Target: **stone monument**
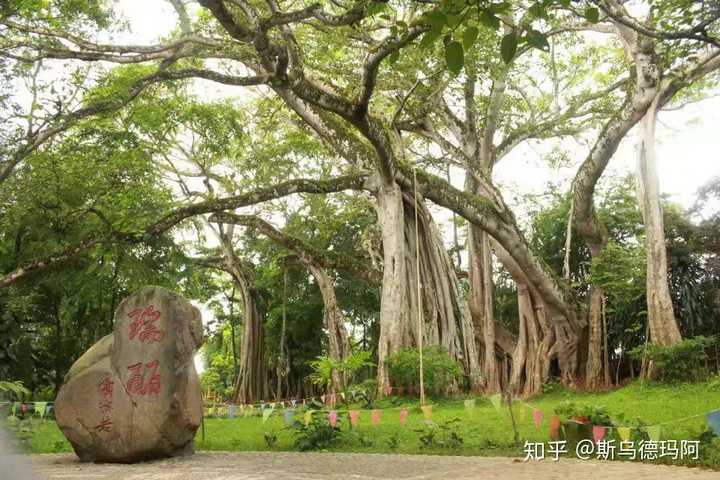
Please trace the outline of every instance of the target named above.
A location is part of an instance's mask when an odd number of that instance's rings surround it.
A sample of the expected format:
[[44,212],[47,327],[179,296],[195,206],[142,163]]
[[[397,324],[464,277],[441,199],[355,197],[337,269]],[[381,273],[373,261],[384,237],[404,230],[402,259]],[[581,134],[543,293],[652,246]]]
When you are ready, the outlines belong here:
[[202,421],[202,404],[201,389],[193,360],[194,353],[203,341],[200,311],[179,295],[159,287],[145,287],[124,300],[115,311],[113,333],[101,339],[75,362],[67,374],[55,402],[56,421],[81,461],[129,463],[157,458],[194,453],[194,434]]

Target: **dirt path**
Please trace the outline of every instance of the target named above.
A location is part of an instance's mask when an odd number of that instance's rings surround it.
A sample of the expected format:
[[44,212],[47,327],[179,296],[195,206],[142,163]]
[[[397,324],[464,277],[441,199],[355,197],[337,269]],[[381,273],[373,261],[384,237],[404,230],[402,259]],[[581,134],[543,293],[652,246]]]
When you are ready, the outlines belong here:
[[33,455],[31,460],[39,480],[79,479],[116,480],[297,480],[396,479],[507,480],[594,479],[612,480],[629,479],[718,480],[720,473],[695,469],[625,462],[609,462],[566,460],[525,463],[513,458],[366,454],[307,453],[211,453],[203,452],[190,457],[171,459],[134,465],[80,464],[72,455]]

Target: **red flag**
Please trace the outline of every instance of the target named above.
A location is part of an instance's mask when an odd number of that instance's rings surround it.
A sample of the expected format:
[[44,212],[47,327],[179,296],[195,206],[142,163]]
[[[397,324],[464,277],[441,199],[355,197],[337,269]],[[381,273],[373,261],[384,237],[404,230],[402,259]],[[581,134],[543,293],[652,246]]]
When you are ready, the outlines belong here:
[[533,417],[536,428],[539,429],[541,426],[543,419],[543,413],[542,411],[538,409],[534,409],[533,413]]
[[328,415],[329,422],[332,427],[335,427],[337,423],[337,418],[338,416],[337,411],[333,410],[329,412]]
[[556,415],[552,415],[550,422],[550,438],[553,440],[559,440],[560,434],[560,418]]
[[371,415],[371,421],[374,426],[379,425],[382,412],[381,410],[374,409],[376,410],[372,410]]
[[602,426],[593,426],[592,432],[595,443],[598,443],[603,440],[604,437],[606,432],[606,428]]
[[404,425],[406,422],[408,414],[408,412],[407,408],[402,408],[400,411],[400,416],[399,420],[401,425]]

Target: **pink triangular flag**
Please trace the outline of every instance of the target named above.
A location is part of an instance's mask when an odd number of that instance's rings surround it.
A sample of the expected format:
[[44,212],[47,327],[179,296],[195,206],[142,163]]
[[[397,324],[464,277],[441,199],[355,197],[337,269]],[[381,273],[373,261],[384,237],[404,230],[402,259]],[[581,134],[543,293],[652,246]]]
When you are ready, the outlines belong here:
[[604,439],[606,431],[606,428],[602,426],[593,426],[592,432],[595,443],[598,443]]
[[355,410],[351,410],[350,412],[349,410],[349,415],[351,424],[353,427],[357,426],[358,421],[360,413],[360,411]]
[[392,387],[388,384],[386,385],[384,390],[385,396],[390,396],[392,392]]
[[400,411],[400,415],[399,420],[401,425],[404,425],[406,422],[408,414],[408,412],[407,408],[402,408]]
[[378,425],[380,422],[382,411],[376,409],[371,411],[371,421],[374,426]]
[[333,410],[329,412],[328,416],[329,422],[332,427],[336,427],[338,415],[337,411]]
[[543,419],[543,413],[542,411],[538,409],[534,409],[533,413],[533,417],[536,428],[539,429],[541,426]]

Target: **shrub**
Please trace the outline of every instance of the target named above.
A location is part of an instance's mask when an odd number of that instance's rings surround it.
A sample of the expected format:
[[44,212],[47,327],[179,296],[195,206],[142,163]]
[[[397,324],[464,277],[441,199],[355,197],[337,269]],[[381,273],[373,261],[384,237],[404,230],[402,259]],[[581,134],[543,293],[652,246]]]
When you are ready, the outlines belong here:
[[[444,395],[461,380],[461,370],[456,360],[451,357],[442,347],[430,347],[423,350],[423,364],[424,386],[427,393],[433,396],[440,396]],[[389,375],[394,385],[406,387],[412,386],[419,387],[419,357],[418,350],[414,348],[409,348],[397,352],[388,358]]]
[[340,427],[340,419],[338,418],[336,426],[331,426],[326,418],[320,415],[313,415],[311,420],[306,426],[304,422],[295,421],[292,426],[295,431],[295,439],[294,444],[297,449],[301,451],[320,450],[329,448],[339,441],[341,432]]
[[604,406],[594,405],[590,405],[566,400],[558,405],[554,410],[557,415],[568,419],[579,418],[583,418],[589,424],[600,426],[614,426],[613,422],[607,410]]
[[650,344],[637,347],[630,352],[631,357],[641,361],[645,358],[653,362],[653,374],[655,379],[666,382],[676,382],[690,379],[696,381],[702,380],[708,376],[709,372],[707,365],[708,356],[706,350],[717,342],[717,338],[699,336],[690,338],[668,347],[664,347]]

